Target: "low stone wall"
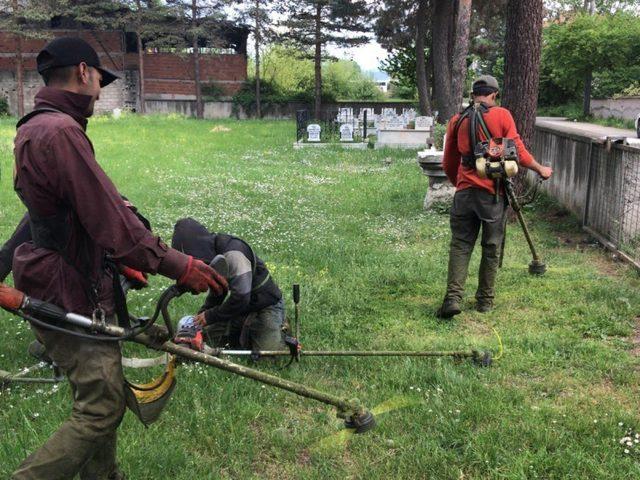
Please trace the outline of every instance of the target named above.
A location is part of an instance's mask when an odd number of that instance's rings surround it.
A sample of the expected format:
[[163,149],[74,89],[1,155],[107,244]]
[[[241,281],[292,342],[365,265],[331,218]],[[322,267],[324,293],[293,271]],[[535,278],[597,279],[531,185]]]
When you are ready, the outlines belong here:
[[608,118],[613,117],[631,120],[635,120],[640,112],[640,96],[635,96],[631,97],[624,97],[613,99],[591,99],[591,112],[595,117]]
[[[196,116],[196,103],[195,99],[147,99],[145,104],[147,113],[152,114],[176,114],[194,117]],[[219,119],[234,117],[233,102],[229,101],[216,101],[214,102],[204,102],[204,118],[209,119]],[[246,118],[242,110],[239,115],[240,118]]]

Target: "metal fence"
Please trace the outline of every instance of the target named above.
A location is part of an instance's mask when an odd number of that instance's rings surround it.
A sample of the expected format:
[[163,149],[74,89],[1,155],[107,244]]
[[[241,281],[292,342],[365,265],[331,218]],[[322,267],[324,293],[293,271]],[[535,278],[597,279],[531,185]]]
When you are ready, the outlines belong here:
[[553,166],[555,175],[545,184],[545,189],[571,211],[576,214],[585,228],[608,247],[619,251],[640,268],[640,149],[616,143],[612,143],[554,130],[546,127],[537,127],[534,139],[533,151],[538,160]]

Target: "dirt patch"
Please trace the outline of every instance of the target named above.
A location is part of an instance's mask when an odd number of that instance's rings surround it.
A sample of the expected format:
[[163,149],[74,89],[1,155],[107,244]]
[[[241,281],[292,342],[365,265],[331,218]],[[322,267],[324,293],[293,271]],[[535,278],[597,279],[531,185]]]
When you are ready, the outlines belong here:
[[303,449],[299,454],[297,458],[297,461],[300,466],[307,467],[311,465],[311,455],[308,449]]
[[630,338],[633,346],[631,353],[633,356],[640,357],[640,317],[636,317],[634,330]]

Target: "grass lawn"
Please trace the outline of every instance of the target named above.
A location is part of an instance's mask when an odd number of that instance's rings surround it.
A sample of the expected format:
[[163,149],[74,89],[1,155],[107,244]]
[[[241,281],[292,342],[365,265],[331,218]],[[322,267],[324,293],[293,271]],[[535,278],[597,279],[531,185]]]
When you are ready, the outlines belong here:
[[[175,395],[160,421],[146,430],[128,413],[120,430],[119,460],[131,479],[482,479],[640,479],[640,447],[619,444],[628,428],[640,432],[638,346],[631,341],[640,307],[638,274],[608,260],[601,251],[582,241],[571,217],[555,213],[549,202],[540,202],[526,213],[549,270],[542,279],[528,276],[529,254],[518,226],[510,226],[504,269],[499,273],[497,309],[483,316],[472,309],[479,255],[474,255],[463,314],[446,324],[433,317],[445,287],[449,233],[447,213],[426,212],[421,208],[427,182],[416,164],[414,151],[292,150],[295,128],[292,122],[223,121],[125,117],[119,120],[94,119],[88,128],[100,162],[121,190],[145,213],[159,234],[167,240],[178,217],[193,216],[213,229],[243,236],[267,262],[285,294],[292,319],[291,283],[302,284],[303,345],[308,349],[498,349],[492,327],[500,333],[505,349],[503,357],[487,370],[448,359],[306,359],[286,370],[261,364],[266,371],[387,410],[388,405],[400,407],[379,415],[377,428],[367,435],[345,435],[332,408],[210,368],[192,365],[180,367]],[[0,390],[0,478],[6,478],[25,456],[39,446],[69,414],[71,402],[67,384],[56,386],[13,386]],[[13,121],[0,121],[0,239],[8,238],[23,211],[11,187]],[[0,312],[0,369],[15,371],[32,363],[25,350],[32,337],[25,323]],[[149,289],[131,294],[131,311],[149,314],[158,294],[169,282],[156,276]],[[174,316],[194,312],[202,299],[190,296],[180,299],[173,308]],[[154,372],[131,371],[132,378],[148,377]],[[126,345],[126,353],[146,354],[137,347]]]

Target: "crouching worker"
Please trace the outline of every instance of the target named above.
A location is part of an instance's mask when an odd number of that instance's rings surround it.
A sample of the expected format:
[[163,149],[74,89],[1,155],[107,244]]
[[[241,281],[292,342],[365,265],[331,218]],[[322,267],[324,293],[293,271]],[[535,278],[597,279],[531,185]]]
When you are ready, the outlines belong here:
[[[281,292],[262,260],[255,255],[251,247],[242,239],[227,234],[210,232],[201,224],[192,218],[180,219],[175,226],[172,241],[172,247],[201,260],[208,264],[218,255],[223,255],[228,265],[229,294],[223,300],[210,294],[195,318],[196,329],[202,328],[205,341],[213,347],[226,347],[248,349],[253,351],[264,350],[287,350],[284,340],[285,308]],[[176,341],[190,344],[198,341],[192,323],[184,322],[179,325]],[[198,345],[192,345],[198,349]]]

